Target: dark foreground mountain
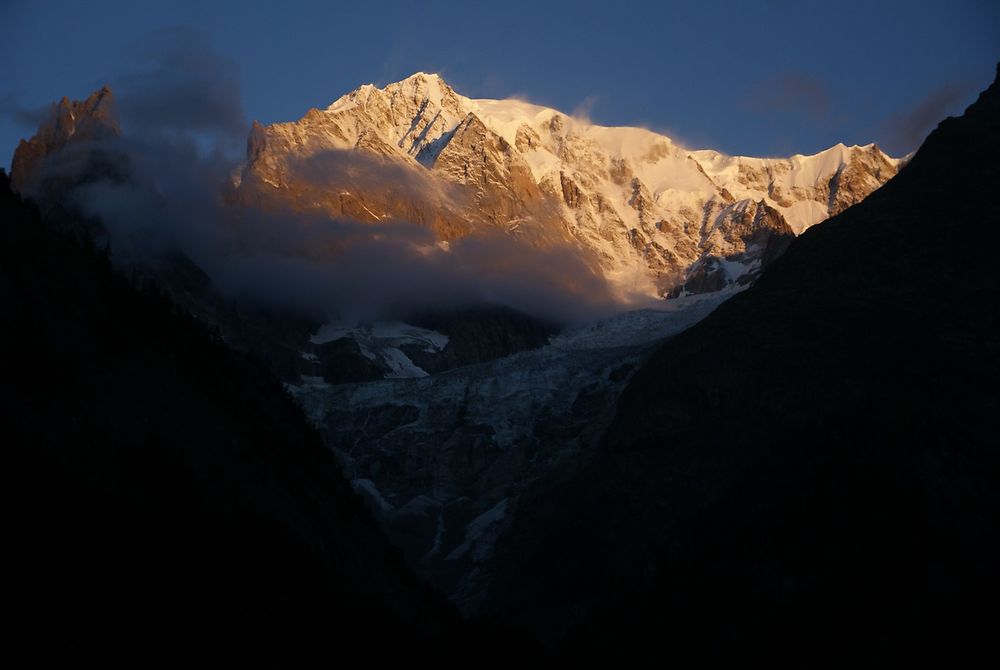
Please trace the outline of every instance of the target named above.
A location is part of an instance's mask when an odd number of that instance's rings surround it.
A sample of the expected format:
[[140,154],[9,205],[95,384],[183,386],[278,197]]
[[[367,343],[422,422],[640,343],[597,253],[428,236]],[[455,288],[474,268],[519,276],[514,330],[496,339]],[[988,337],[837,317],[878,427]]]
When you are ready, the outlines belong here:
[[154,290],[137,291],[113,271],[104,254],[43,227],[35,209],[12,195],[6,176],[0,171],[0,402],[6,522],[5,625],[10,641],[3,651],[32,659],[31,665],[167,665],[241,660],[292,668],[320,658],[324,665],[388,665],[410,658],[439,659],[442,638],[454,652],[457,614],[439,597],[420,585],[374,527],[334,462],[289,396],[261,364],[226,347]]
[[622,396],[598,458],[570,481],[523,498],[487,607],[499,618],[522,622],[535,632],[593,660],[598,650],[619,661],[631,654],[660,660],[780,657],[807,665],[828,661],[914,658],[968,666],[995,660],[1000,618],[1000,271],[1000,209],[996,195],[1000,177],[1000,83],[994,83],[962,117],[945,120],[898,176],[861,203],[803,234],[749,290],[724,304],[703,322],[670,340],[635,375]]

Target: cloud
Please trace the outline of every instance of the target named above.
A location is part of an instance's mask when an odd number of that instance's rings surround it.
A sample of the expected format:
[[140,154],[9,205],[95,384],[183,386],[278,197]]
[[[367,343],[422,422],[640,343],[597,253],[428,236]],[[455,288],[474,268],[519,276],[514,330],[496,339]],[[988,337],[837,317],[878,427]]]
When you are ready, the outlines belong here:
[[774,112],[791,113],[805,116],[816,122],[821,122],[827,118],[831,107],[831,97],[826,82],[816,76],[801,72],[785,72],[758,83],[746,98],[744,102],[746,108],[756,113],[769,114]]
[[202,31],[183,26],[161,30],[129,48],[125,60],[133,65],[116,78],[116,88],[120,88],[119,107],[124,123],[137,134],[172,133],[210,135],[232,141],[245,139],[248,126],[242,104],[239,68],[234,61],[215,51]]
[[586,123],[591,123],[591,113],[595,106],[599,100],[599,96],[591,95],[586,97],[583,101],[574,108],[571,115],[575,119],[580,120]]
[[970,82],[948,83],[931,91],[914,106],[907,110],[894,115],[884,123],[883,146],[892,153],[907,153],[917,149],[932,129],[942,120],[951,113],[960,111],[961,104],[969,99],[977,88]]
[[508,236],[487,232],[453,241],[447,248],[435,244],[427,229],[412,224],[400,223],[371,225],[345,221],[330,221],[303,228],[301,220],[287,219],[283,222],[292,232],[273,238],[274,217],[269,217],[260,231],[272,244],[251,244],[249,252],[216,259],[213,275],[225,290],[244,299],[251,299],[317,316],[337,316],[350,319],[400,318],[438,308],[458,308],[485,303],[504,305],[553,321],[572,322],[612,311],[616,308],[602,281],[568,248],[537,249],[525,246]]
[[207,272],[222,293],[238,300],[295,312],[318,319],[336,317],[357,320],[398,318],[442,308],[459,308],[487,303],[508,306],[551,321],[569,323],[611,313],[618,308],[606,284],[579,250],[571,246],[539,248],[488,228],[443,246],[428,227],[404,221],[365,223],[277,207],[261,208],[226,205],[213,187],[225,173],[223,165],[209,162],[184,144],[121,140],[114,145],[114,152],[127,157],[129,180],[92,182],[75,191],[75,202],[84,212],[100,218],[108,228],[115,256],[127,262],[144,262],[181,251]]
[[458,185],[449,183],[433,178],[428,171],[375,153],[349,150],[327,150],[292,159],[287,169],[294,175],[298,187],[312,192],[314,198],[321,199],[328,197],[330,190],[335,188],[346,192],[380,194],[382,200],[393,200],[399,205],[406,203],[424,203],[442,208],[447,202],[454,206],[464,206],[470,194]]
[[[225,203],[218,188],[232,168],[225,161],[208,158],[183,141],[120,139],[105,149],[125,159],[129,179],[91,182],[75,190],[74,203],[88,215],[99,217],[108,229],[113,253],[120,261],[141,263],[181,252],[207,272],[221,293],[237,300],[296,312],[319,320],[334,317],[358,320],[402,318],[423,312],[487,304],[504,305],[553,322],[571,323],[609,314],[620,309],[609,288],[583,251],[571,245],[540,247],[488,228],[441,245],[429,227],[395,219],[372,223],[330,218],[319,212],[303,212],[276,205],[263,208]],[[398,198],[410,188],[414,198],[424,181],[398,168],[376,176],[392,182]],[[312,165],[328,169],[333,165],[346,166],[346,158],[326,156]]]
[[36,129],[47,117],[51,110],[51,105],[45,105],[37,107],[27,107],[20,104],[13,93],[8,93],[0,97],[0,118],[6,118],[16,125],[26,128]]
[[[86,215],[99,218],[107,229],[113,255],[121,264],[152,264],[181,252],[208,273],[217,289],[231,299],[294,311],[318,319],[338,317],[359,319],[398,318],[420,312],[488,303],[508,306],[553,321],[567,323],[607,314],[619,308],[591,258],[575,245],[535,245],[488,228],[442,245],[428,226],[394,219],[370,223],[332,219],[319,211],[295,211],[278,202],[255,207],[233,196],[231,181],[240,161],[224,145],[247,138],[237,73],[230,62],[212,51],[200,35],[183,28],[158,34],[136,51],[132,66],[115,80],[124,133],[120,138],[101,140],[100,155],[117,162],[106,178],[74,180],[71,173],[87,167],[87,145],[73,147],[47,168],[77,185],[68,197]],[[426,171],[366,152],[330,151],[303,158],[293,167],[302,190],[328,196],[331,187],[378,194],[393,203],[442,204],[454,214],[470,204],[464,187],[431,179]],[[422,206],[413,210],[442,211]]]

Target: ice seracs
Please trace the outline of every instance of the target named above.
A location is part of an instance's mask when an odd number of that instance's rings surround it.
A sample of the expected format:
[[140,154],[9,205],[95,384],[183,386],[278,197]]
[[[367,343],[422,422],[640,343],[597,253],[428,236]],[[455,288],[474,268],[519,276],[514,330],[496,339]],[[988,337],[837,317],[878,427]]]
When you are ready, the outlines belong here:
[[733,157],[711,150],[688,150],[664,135],[635,127],[607,127],[521,100],[470,99],[458,93],[438,75],[420,72],[381,88],[369,83],[335,100],[324,110],[311,110],[297,122],[253,127],[239,192],[255,202],[277,201],[372,223],[392,219],[412,221],[431,228],[442,243],[491,226],[535,246],[574,244],[622,294],[660,295],[711,290],[749,281],[794,236],[862,199],[894,175],[900,163],[873,145],[846,147],[842,143],[816,154],[776,158]]

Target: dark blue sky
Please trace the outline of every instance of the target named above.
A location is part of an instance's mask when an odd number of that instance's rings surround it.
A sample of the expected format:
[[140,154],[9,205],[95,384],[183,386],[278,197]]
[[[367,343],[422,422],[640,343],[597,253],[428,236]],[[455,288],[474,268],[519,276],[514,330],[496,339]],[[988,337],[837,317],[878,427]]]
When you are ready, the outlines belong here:
[[518,96],[570,112],[584,112],[597,123],[640,125],[667,133],[687,146],[753,155],[808,154],[840,141],[850,144],[876,141],[896,155],[911,150],[939,117],[960,112],[992,79],[1000,52],[1000,4],[992,0],[909,1],[785,0],[686,2],[447,2],[425,1],[277,2],[59,2],[0,0],[0,165],[8,165],[18,138],[32,133],[25,123],[36,109],[64,95],[79,99],[105,82],[122,87],[137,47],[165,28],[183,26],[200,32],[213,49],[233,62],[246,118],[270,122],[299,118],[310,106],[322,106],[364,82],[389,83],[418,70],[441,73],[459,92],[474,97]]

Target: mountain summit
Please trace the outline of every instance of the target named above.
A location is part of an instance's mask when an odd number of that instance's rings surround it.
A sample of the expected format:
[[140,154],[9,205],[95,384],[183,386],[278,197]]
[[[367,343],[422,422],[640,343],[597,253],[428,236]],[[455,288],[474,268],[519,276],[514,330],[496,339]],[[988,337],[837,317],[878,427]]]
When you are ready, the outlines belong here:
[[51,105],[47,118],[43,121],[35,135],[29,140],[20,140],[12,160],[11,181],[12,188],[19,193],[34,195],[50,176],[45,165],[47,157],[66,148],[120,136],[121,131],[117,118],[112,90],[106,85],[82,101],[71,101],[64,96],[60,102]]
[[[255,122],[250,130],[245,163],[235,179],[235,200],[252,206],[285,207],[369,223],[408,221],[430,229],[441,244],[483,232],[500,232],[534,248],[575,247],[592,273],[603,276],[621,298],[701,293],[748,283],[801,232],[860,201],[896,174],[901,161],[887,156],[874,144],[850,147],[840,144],[813,155],[771,159],[730,156],[711,150],[688,150],[664,135],[636,127],[603,127],[556,110],[515,99],[472,99],[459,94],[439,75],[420,72],[381,88],[367,83],[321,109],[311,109],[298,121],[265,126]],[[82,179],[115,173],[117,162],[94,143],[121,135],[111,90],[106,86],[83,101],[60,101],[32,139],[19,144],[12,165],[12,185],[21,195],[50,196]],[[58,165],[49,159],[56,152],[62,156]]]
[[661,295],[669,291],[703,292],[749,281],[796,234],[862,200],[894,175],[900,163],[874,145],[846,147],[842,143],[814,155],[783,158],[751,158],[685,149],[666,136],[641,128],[600,126],[556,110],[515,99],[471,99],[456,92],[440,75],[419,73],[381,88],[368,83],[294,122],[253,126],[238,191],[250,203],[276,202],[369,222],[400,219],[427,225],[445,242],[485,228],[501,230],[540,246],[570,242],[580,246],[620,292]]

